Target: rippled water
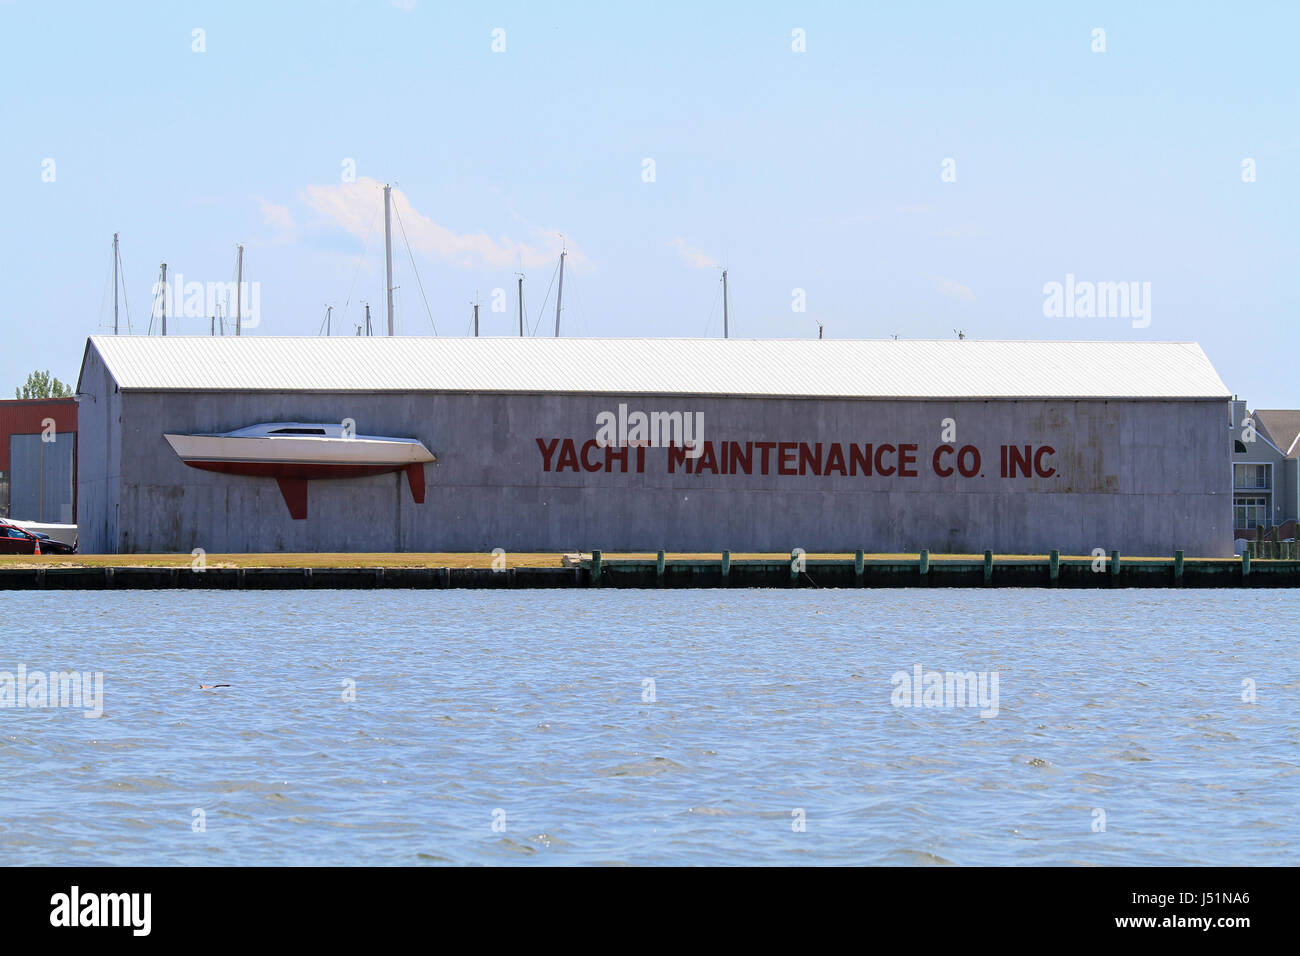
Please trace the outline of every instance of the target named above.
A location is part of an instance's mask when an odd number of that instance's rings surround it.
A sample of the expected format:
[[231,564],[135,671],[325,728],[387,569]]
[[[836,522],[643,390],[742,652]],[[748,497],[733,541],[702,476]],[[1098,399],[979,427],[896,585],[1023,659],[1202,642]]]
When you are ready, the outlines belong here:
[[[88,720],[76,708],[0,709],[0,862],[45,864],[792,863],[993,864],[1300,863],[1300,664],[1295,646],[1300,605],[1288,591],[765,591],[7,592],[0,634],[0,669],[103,671],[104,716]],[[998,673],[999,714],[986,720],[974,709],[893,707],[892,674],[923,669]],[[1243,679],[1255,680],[1257,702],[1243,702]]]

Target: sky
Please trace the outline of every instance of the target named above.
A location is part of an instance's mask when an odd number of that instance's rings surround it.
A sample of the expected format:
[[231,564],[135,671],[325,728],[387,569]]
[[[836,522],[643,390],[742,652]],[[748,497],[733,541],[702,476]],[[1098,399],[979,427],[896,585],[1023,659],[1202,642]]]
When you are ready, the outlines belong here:
[[[468,335],[476,299],[482,335],[518,334],[516,273],[523,271],[528,334],[554,334],[556,264],[566,249],[561,334],[597,336],[721,336],[720,269],[728,269],[730,334],[742,337],[1057,339],[1199,341],[1228,387],[1257,408],[1300,408],[1296,321],[1300,134],[1297,4],[1097,3],[448,3],[443,1],[63,3],[0,0],[0,273],[5,281],[0,387],[7,396],[35,368],[75,383],[87,335],[112,331],[112,235],[119,232],[124,285],[119,329],[146,334],[161,262],[204,294],[235,278],[236,244],[243,244],[250,335],[320,335],[330,305],[332,334],[354,334],[368,302],[378,330],[384,319],[382,183],[393,183],[396,328],[400,335]],[[1112,285],[1106,308],[1052,308],[1052,282],[1078,296],[1104,282],[1131,292],[1127,309]],[[209,312],[177,303],[168,334],[209,334]]]

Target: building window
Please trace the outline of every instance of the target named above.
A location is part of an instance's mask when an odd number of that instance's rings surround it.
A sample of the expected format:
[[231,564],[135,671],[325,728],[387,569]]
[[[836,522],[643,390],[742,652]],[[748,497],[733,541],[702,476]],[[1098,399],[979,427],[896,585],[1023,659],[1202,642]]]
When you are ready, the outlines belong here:
[[1235,464],[1234,469],[1234,487],[1238,489],[1266,490],[1271,488],[1271,466],[1267,464]]
[[1269,520],[1269,499],[1265,497],[1236,497],[1234,501],[1234,528],[1239,530],[1244,529],[1253,529],[1267,524]]

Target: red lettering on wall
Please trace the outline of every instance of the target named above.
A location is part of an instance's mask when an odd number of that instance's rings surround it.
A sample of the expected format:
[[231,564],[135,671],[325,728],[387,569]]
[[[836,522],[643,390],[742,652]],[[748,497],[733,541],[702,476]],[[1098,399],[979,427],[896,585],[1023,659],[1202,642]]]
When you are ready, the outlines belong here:
[[948,477],[952,475],[954,470],[951,466],[943,466],[940,461],[941,455],[948,454],[953,454],[955,450],[953,446],[944,444],[936,448],[932,458],[932,464],[935,474],[941,477]]
[[904,444],[899,446],[899,475],[903,477],[917,477],[916,462],[916,453],[918,446],[914,444]]
[[713,442],[709,441],[703,443],[703,447],[700,455],[695,464],[695,474],[702,474],[706,468],[713,474],[717,474],[718,470],[716,456]]
[[1052,477],[1057,471],[1054,467],[1043,468],[1042,458],[1045,454],[1050,455],[1055,454],[1054,449],[1050,446],[1043,446],[1034,454],[1034,468],[1035,472],[1039,477],[1048,478]]
[[830,444],[824,469],[824,474],[829,475],[836,471],[843,476],[847,474],[843,452],[841,444],[837,442]]
[[730,450],[731,469],[732,473],[739,473],[743,468],[743,473],[747,475],[751,474],[752,462],[752,443],[746,441],[742,452],[740,444],[734,441],[728,443]]
[[562,471],[568,468],[575,472],[579,471],[576,448],[572,439],[564,439],[561,445],[558,461],[555,469],[557,472]]
[[1006,466],[1002,477],[1016,478],[1018,471],[1022,477],[1030,477],[1031,472],[1032,446],[1016,446],[1003,446],[1003,453],[1006,458]]
[[555,447],[560,442],[558,438],[553,439],[548,443],[541,438],[537,438],[536,442],[543,457],[544,471],[549,472],[551,469],[551,460]]
[[957,467],[960,474],[964,477],[972,477],[979,473],[981,465],[981,457],[977,448],[972,445],[965,445],[959,451],[957,457]]
[[628,469],[628,456],[629,450],[627,446],[619,448],[612,446],[606,446],[604,468],[607,473],[613,470],[612,465],[614,461],[618,461],[621,466],[619,470],[625,474]]
[[855,443],[850,446],[850,474],[856,476],[860,468],[865,476],[872,476],[872,466],[871,462],[872,448],[871,444],[865,444],[861,448]]
[[[919,477],[917,443],[764,442],[700,441],[690,446],[675,442],[668,445],[668,474],[752,475],[813,476]],[[634,468],[630,448],[635,447],[635,473],[646,473],[647,444],[605,445],[595,439],[534,438],[545,472],[629,473]],[[1059,474],[1052,457],[1057,453],[1051,445],[1000,445],[1002,477],[1051,478]],[[978,446],[942,444],[932,450],[931,469],[939,478],[981,476],[982,456]],[[696,458],[690,454],[697,446],[700,453]]]
[[796,475],[797,471],[794,461],[797,453],[797,443],[791,442],[780,442],[778,446],[779,461],[778,474],[783,475]]
[[896,453],[896,447],[888,443],[884,443],[876,447],[874,462],[876,473],[882,476],[890,476],[894,474],[896,470],[895,466],[891,465],[887,467],[882,463],[884,454],[888,451],[890,453]]
[[687,457],[687,450],[673,443],[669,446],[668,453],[668,467],[669,473],[676,473],[678,467],[683,466],[686,473],[692,473],[694,461]]
[[813,475],[822,475],[822,443],[818,442],[813,447],[806,443],[799,443],[799,474],[806,474],[809,469]]

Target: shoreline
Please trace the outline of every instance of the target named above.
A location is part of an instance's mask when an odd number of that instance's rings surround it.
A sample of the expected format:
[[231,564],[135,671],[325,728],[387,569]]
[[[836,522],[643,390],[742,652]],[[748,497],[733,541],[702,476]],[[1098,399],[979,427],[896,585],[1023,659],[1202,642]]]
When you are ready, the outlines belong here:
[[767,553],[528,553],[316,554],[100,555],[0,556],[0,590],[260,589],[374,589],[695,588],[1006,588],[1149,588],[1300,587],[1300,559],[1152,557],[1029,555],[969,555],[813,553],[799,556]]

